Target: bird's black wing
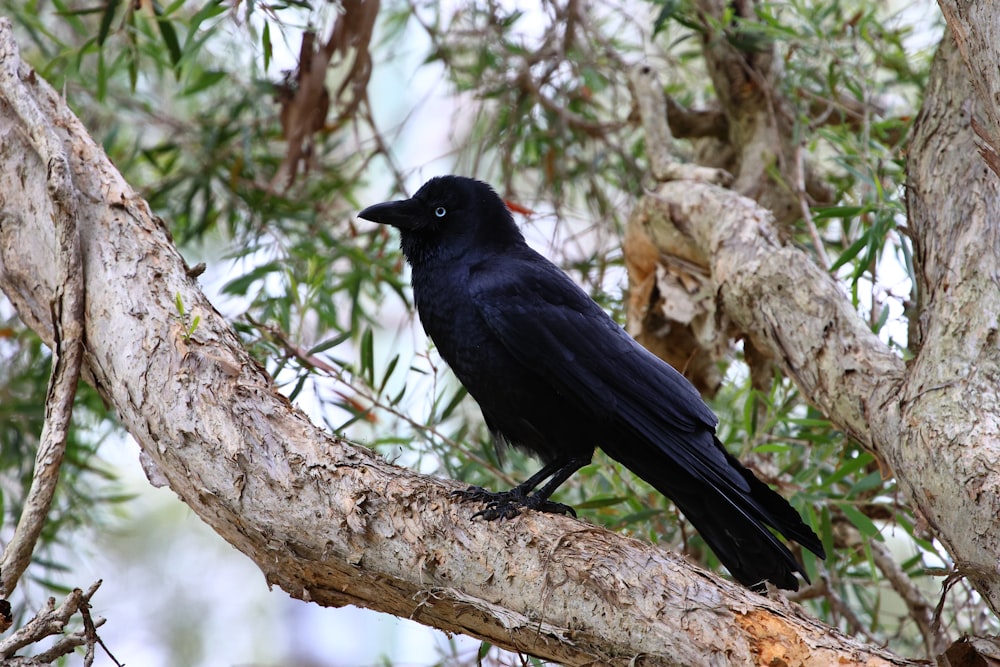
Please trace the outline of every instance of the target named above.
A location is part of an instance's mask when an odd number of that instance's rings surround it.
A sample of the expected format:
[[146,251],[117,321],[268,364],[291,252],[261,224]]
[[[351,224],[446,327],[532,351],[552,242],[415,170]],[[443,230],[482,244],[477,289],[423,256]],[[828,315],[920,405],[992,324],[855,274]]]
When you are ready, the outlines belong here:
[[[640,346],[564,273],[535,252],[528,250],[516,254],[492,258],[474,267],[470,274],[470,293],[481,318],[519,363],[534,370],[559,394],[599,420],[612,423],[624,433],[629,431],[693,476],[714,487],[733,488],[749,492],[747,481],[726,459],[725,453],[714,441],[715,416],[689,382],[681,374]],[[597,443],[606,449],[609,443]]]
[[823,548],[818,538],[786,500],[757,478],[726,451],[715,436],[716,418],[684,376],[640,346],[558,268],[531,250],[485,260],[471,271],[469,289],[480,317],[514,359],[575,407],[575,415],[588,415],[596,426],[595,437],[607,439],[596,444],[675,502],[738,581],[759,591],[765,579],[783,588],[797,590],[794,572],[806,573],[788,549],[765,527],[767,523],[823,558]]

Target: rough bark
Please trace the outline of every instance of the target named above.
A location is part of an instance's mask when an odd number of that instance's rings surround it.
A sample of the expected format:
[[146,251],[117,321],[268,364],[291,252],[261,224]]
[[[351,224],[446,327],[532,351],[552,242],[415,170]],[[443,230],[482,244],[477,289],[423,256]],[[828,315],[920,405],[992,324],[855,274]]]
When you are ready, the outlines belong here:
[[160,222],[117,172],[56,93],[18,58],[9,22],[0,23],[0,65],[16,67],[20,84],[0,90],[0,285],[25,321],[51,345],[54,339],[50,305],[59,289],[53,220],[60,213],[46,190],[47,169],[32,144],[32,129],[7,101],[14,95],[29,96],[61,138],[75,189],[86,296],[86,374],[176,494],[220,535],[257,562],[267,579],[293,596],[331,606],[356,604],[487,639],[498,645],[568,664],[833,664],[912,664],[844,636],[804,616],[793,606],[752,594],[657,548],[565,517],[531,514],[501,525],[469,521],[470,510],[447,500],[456,483],[432,479],[391,465],[367,450],[350,446],[319,430],[281,396],[202,293]]
[[[994,611],[1000,612],[1000,470],[995,466],[1000,457],[1000,348],[997,343],[1000,315],[1000,180],[978,151],[973,119],[996,116],[1000,98],[986,104],[976,91],[955,41],[947,33],[935,58],[922,110],[915,123],[909,153],[907,202],[917,276],[920,350],[910,367],[898,405],[901,437],[881,447],[908,496],[954,557],[957,566],[990,603]],[[983,28],[989,33],[990,22],[984,18]]]
[[971,75],[972,86],[981,104],[978,108],[981,117],[972,116],[972,127],[980,141],[978,145],[985,161],[996,174],[1000,177],[1000,68],[996,67],[1000,60],[1000,16],[993,3],[964,0],[938,0],[946,21],[954,37],[962,58]]
[[692,182],[666,183],[640,203],[630,224],[640,226],[651,239],[683,236],[698,255],[708,258],[711,282],[717,289],[719,314],[747,335],[757,348],[768,353],[834,423],[880,457],[896,477],[917,514],[928,522],[956,560],[956,565],[997,612],[1000,607],[1000,471],[994,463],[1000,458],[1000,349],[997,345],[1000,292],[997,288],[1000,256],[1000,184],[977,149],[973,118],[990,118],[997,110],[985,110],[952,39],[947,35],[937,55],[910,150],[908,205],[918,271],[920,345],[915,360],[907,366],[875,336],[855,312],[834,279],[803,252],[782,242],[773,216],[756,203],[724,189]]

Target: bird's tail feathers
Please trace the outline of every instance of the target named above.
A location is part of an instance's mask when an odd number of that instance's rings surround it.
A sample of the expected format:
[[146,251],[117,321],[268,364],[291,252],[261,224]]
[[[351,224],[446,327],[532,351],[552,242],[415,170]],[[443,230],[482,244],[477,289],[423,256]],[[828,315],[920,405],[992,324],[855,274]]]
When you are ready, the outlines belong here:
[[[726,451],[725,460],[747,484],[732,484],[730,475],[701,475],[689,477],[675,467],[670,473],[658,468],[634,468],[643,472],[639,475],[673,501],[735,578],[752,589],[763,590],[763,581],[769,581],[782,589],[797,590],[796,571],[809,581],[802,566],[784,544],[769,530],[768,526],[822,558],[826,556],[819,538],[802,520],[798,512],[780,495],[759,479]],[[725,452],[721,444],[716,439],[716,445]]]
[[787,538],[796,542],[821,558],[825,558],[825,551],[819,538],[811,528],[803,522],[800,514],[789,504],[787,500],[755,476],[753,472],[746,468],[734,457],[727,452],[727,460],[739,470],[750,486],[750,496],[760,510],[760,518]]

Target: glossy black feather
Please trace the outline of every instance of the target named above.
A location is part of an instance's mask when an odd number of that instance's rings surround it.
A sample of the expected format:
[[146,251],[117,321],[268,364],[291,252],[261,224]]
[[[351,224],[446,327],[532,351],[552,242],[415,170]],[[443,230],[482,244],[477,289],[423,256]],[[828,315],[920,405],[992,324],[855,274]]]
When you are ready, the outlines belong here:
[[[514,516],[523,507],[562,512],[570,509],[547,500],[562,481],[590,459],[597,446],[674,501],[739,582],[758,589],[765,579],[783,588],[796,589],[795,571],[805,574],[788,549],[768,530],[768,525],[822,557],[822,544],[789,504],[727,453],[714,435],[717,419],[685,377],[636,343],[560,269],[528,247],[502,200],[485,183],[454,176],[432,179],[408,200],[377,205],[362,212],[360,217],[400,228],[403,252],[411,265],[415,301],[423,326],[461,382],[480,405],[487,424],[498,440],[537,454],[547,465],[546,469],[510,492],[495,494],[474,488],[465,498],[488,502],[483,517]],[[532,493],[549,476],[552,481]]]

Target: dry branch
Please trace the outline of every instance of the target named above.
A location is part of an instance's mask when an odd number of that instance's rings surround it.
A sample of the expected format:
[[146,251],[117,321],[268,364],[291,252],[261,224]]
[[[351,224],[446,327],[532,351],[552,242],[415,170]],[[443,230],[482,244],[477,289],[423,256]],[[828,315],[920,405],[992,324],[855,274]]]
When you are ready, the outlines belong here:
[[[95,634],[91,632],[63,634],[71,620],[76,614],[87,611],[89,602],[101,584],[100,580],[90,586],[86,592],[76,588],[70,592],[62,603],[56,607],[54,598],[49,598],[44,608],[38,611],[34,617],[9,637],[0,642],[0,657],[5,665],[32,664],[48,664],[69,653],[78,646],[98,641]],[[19,658],[13,657],[16,652],[54,635],[64,635],[55,644],[45,651],[31,658]],[[95,629],[104,623],[104,619],[96,618],[92,624]]]

